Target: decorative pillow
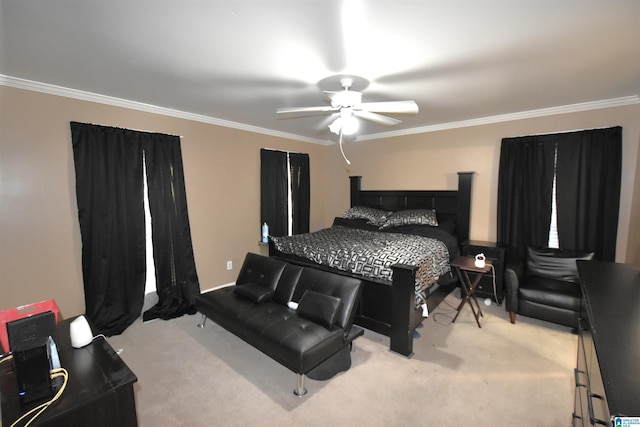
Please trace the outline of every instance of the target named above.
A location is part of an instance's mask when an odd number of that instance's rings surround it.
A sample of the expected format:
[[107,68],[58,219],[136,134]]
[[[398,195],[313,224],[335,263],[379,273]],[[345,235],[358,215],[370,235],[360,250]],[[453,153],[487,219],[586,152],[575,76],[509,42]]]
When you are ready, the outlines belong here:
[[342,218],[353,219],[366,219],[369,223],[374,224],[379,226],[384,223],[386,218],[391,212],[379,209],[361,206],[356,206],[349,209],[341,215]]
[[340,298],[324,294],[309,290],[307,290],[303,295],[299,302],[297,310],[297,314],[306,319],[320,324],[329,329],[332,327],[336,319],[337,314],[341,305],[341,300]]
[[594,257],[594,252],[582,252],[548,248],[543,248],[539,249],[528,247],[527,271],[531,274],[570,282],[579,283],[579,278],[576,261],[579,260],[590,260]]
[[275,291],[269,288],[252,283],[248,283],[244,284],[235,286],[234,293],[244,298],[256,303],[260,303],[264,302],[269,301],[274,297]]
[[412,210],[406,210],[394,212],[386,218],[386,221],[381,225],[380,229],[405,225],[421,225],[438,226],[438,223],[435,210],[431,209],[414,209]]

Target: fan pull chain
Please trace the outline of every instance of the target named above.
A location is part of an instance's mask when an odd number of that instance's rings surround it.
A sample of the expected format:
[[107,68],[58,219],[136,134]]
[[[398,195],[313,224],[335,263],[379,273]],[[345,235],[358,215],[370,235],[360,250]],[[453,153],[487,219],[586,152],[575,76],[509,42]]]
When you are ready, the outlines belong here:
[[341,128],[339,139],[339,145],[341,153],[345,161],[349,166],[351,163],[347,158],[344,153],[343,148],[342,142],[343,136],[342,130]]

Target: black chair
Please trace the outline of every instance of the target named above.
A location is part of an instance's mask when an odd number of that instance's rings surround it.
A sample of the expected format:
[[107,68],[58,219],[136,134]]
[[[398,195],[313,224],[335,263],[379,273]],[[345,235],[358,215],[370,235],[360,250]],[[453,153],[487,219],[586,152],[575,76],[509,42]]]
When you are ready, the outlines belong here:
[[512,260],[506,265],[504,280],[506,296],[506,309],[510,315],[511,323],[515,323],[516,313],[522,315],[543,320],[577,329],[581,303],[581,292],[576,263],[578,259],[589,260],[593,259],[593,253],[546,248],[541,249],[528,247],[526,260]]

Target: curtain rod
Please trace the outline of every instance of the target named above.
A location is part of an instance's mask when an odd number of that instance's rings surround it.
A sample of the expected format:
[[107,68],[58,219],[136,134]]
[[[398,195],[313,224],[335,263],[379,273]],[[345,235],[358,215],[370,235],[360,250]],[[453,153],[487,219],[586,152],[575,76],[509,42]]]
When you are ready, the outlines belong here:
[[148,130],[134,129],[127,128],[125,129],[139,132],[152,133],[159,133],[171,136],[176,136],[182,139],[184,137],[181,135],[175,135],[169,134],[162,132]]
[[291,154],[291,153],[296,154],[308,154],[306,153],[305,153],[293,151],[279,149],[264,147],[262,149],[268,150],[271,151],[276,151],[285,152]]
[[553,132],[545,132],[533,134],[515,136],[514,138],[530,136],[540,136],[560,134],[588,131],[595,130],[599,130],[608,129],[616,127],[621,127],[617,125],[615,126],[607,126],[595,128],[586,128],[570,130],[566,130]]
[[176,136],[182,139],[184,137],[181,135],[174,135],[156,131],[138,129],[119,127],[111,125],[106,125],[98,124],[99,126],[117,128],[121,129],[147,133],[159,133],[171,136]]

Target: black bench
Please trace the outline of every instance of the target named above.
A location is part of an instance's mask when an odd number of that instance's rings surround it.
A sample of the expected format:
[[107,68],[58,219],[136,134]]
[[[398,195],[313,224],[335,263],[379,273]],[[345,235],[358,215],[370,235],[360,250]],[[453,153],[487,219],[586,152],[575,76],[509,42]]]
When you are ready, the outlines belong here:
[[351,365],[350,352],[353,340],[364,333],[363,329],[353,325],[356,310],[362,291],[362,284],[360,280],[308,267],[303,267],[272,258],[248,253],[241,269],[235,285],[221,288],[196,296],[196,307],[203,315],[202,328],[207,317],[299,375],[294,393],[299,396],[306,394],[304,383],[305,376],[315,379],[324,380],[348,369]]

